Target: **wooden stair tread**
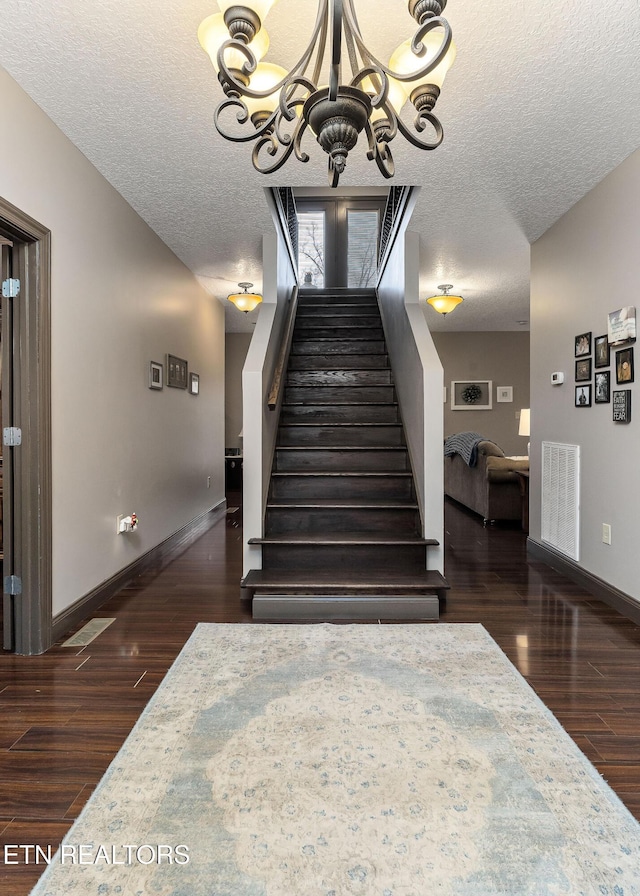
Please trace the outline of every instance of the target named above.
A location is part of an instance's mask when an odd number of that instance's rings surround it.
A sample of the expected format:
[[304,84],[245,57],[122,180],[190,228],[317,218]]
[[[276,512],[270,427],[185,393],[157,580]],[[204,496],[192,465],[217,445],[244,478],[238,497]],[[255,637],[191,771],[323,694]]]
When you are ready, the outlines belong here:
[[401,477],[408,478],[412,477],[411,471],[393,471],[389,472],[383,471],[275,471],[271,473],[273,477],[375,477],[381,477],[385,478],[392,477]]
[[300,400],[288,400],[284,403],[283,408],[300,407],[347,407],[351,406],[364,407],[375,407],[379,406],[388,407],[398,407],[397,401],[370,401],[366,400],[350,401],[338,401],[334,400],[324,401],[316,401],[314,397],[313,404],[310,405],[308,401]]
[[280,510],[284,509],[305,510],[309,509],[340,510],[378,509],[385,510],[391,509],[410,510],[417,510],[418,506],[415,502],[411,503],[403,502],[383,502],[375,499],[354,501],[337,501],[333,499],[320,500],[316,499],[312,501],[296,502],[289,500],[285,502],[270,501],[267,505],[267,509],[276,508]]
[[292,451],[302,452],[313,451],[331,452],[360,451],[368,452],[369,451],[406,451],[407,447],[403,445],[390,446],[386,445],[375,446],[349,445],[342,446],[308,445],[295,446],[281,445],[277,445],[276,449],[283,452]]
[[440,543],[435,539],[423,539],[417,535],[413,536],[409,534],[401,535],[386,535],[378,533],[362,532],[355,532],[347,534],[309,535],[308,533],[279,535],[260,537],[255,537],[248,539],[248,544],[277,545],[295,544],[300,545],[348,545],[355,546],[364,545],[368,546],[375,545],[407,545],[436,546]]
[[280,423],[280,428],[291,427],[307,427],[311,428],[326,427],[331,427],[335,428],[340,427],[378,427],[387,428],[392,427],[401,428],[403,424],[396,421],[386,422],[380,422],[376,421],[368,422],[345,422],[341,421],[333,423],[323,420],[317,423],[303,421],[297,422],[288,421]]
[[425,570],[418,573],[389,573],[382,571],[377,571],[374,579],[368,580],[363,573],[346,570],[317,572],[304,570],[287,569],[285,570],[250,570],[242,580],[241,587],[256,589],[274,589],[291,590],[331,588],[343,589],[348,588],[354,591],[406,589],[421,590],[448,590],[451,586],[438,570]]

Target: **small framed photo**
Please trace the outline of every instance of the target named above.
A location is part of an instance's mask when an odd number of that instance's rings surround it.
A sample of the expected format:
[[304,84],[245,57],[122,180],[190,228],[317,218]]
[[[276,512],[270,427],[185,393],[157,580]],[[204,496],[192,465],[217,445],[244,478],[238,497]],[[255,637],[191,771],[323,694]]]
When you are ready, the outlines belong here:
[[172,355],[168,353],[167,358],[167,386],[175,388],[186,389],[188,384],[187,380],[188,368],[187,361]]
[[610,347],[607,334],[600,336],[594,338],[594,368],[599,368],[608,367],[610,364]]
[[636,337],[636,309],[632,306],[628,306],[608,314],[608,343],[615,345],[619,345],[626,342],[635,341]]
[[575,337],[575,358],[591,355],[591,347],[592,333],[588,332],[579,335]]
[[621,423],[629,423],[631,419],[631,389],[617,390],[613,392],[613,403],[612,408],[613,412],[612,417],[614,422]]
[[630,383],[634,382],[633,348],[627,348],[616,352],[616,384]]
[[595,403],[610,403],[610,371],[595,371],[595,383],[594,387],[595,399]]
[[575,407],[580,408],[587,407],[591,407],[592,401],[591,388],[591,384],[587,385],[575,386]]
[[189,390],[190,394],[195,395],[199,395],[199,375],[195,373],[189,373]]
[[164,370],[163,363],[152,361],[149,364],[149,389],[162,390],[163,388]]
[[481,410],[492,409],[492,380],[470,380],[465,381],[451,381],[451,410]]
[[498,403],[506,403],[513,402],[513,386],[496,386],[496,399]]
[[592,362],[591,358],[576,359],[575,366],[575,381],[578,382],[591,381],[592,366]]

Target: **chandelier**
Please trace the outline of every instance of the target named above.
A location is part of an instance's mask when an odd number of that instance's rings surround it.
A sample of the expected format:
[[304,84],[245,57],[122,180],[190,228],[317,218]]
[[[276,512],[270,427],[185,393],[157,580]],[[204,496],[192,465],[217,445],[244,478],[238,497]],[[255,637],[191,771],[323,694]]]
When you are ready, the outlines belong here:
[[[349,155],[363,131],[368,145],[366,155],[387,179],[395,174],[390,144],[399,133],[415,147],[433,151],[443,140],[443,128],[433,112],[446,73],[456,57],[450,24],[441,15],[447,0],[408,0],[408,10],[419,26],[414,35],[395,50],[387,66],[378,60],[364,44],[356,16],[354,0],[318,0],[318,10],[309,45],[289,71],[278,65],[262,61],[270,45],[263,21],[276,0],[218,0],[221,13],[205,18],[198,30],[199,41],[212,60],[225,96],[216,109],[214,119],[217,132],[234,143],[255,141],[252,158],[254,168],[265,175],[279,170],[293,153],[301,163],[310,160],[300,143],[308,128],[328,155],[329,185],[336,187]],[[402,120],[399,113],[408,101],[413,108],[414,117],[412,129]],[[422,134],[430,126],[430,139]],[[347,63],[341,60],[345,48]],[[344,74],[348,64],[350,78]]]

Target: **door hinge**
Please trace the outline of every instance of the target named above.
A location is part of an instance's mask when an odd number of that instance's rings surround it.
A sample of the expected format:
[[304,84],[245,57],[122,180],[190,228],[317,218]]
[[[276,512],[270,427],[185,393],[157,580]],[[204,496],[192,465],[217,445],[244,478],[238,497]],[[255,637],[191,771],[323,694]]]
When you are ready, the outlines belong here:
[[2,297],[13,298],[18,296],[20,292],[20,279],[9,278],[2,281]]
[[21,445],[22,441],[22,430],[18,427],[3,427],[3,445],[6,446],[13,447]]
[[4,577],[4,593],[8,595],[18,595],[22,594],[22,580],[19,576],[13,575]]

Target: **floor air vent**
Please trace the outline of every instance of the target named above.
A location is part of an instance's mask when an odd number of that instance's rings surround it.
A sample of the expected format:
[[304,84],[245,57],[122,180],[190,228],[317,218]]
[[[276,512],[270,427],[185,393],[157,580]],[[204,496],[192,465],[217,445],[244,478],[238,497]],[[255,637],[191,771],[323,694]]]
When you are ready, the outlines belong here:
[[76,633],[61,645],[63,647],[83,647],[89,644],[109,626],[115,621],[115,618],[103,618],[95,617],[87,623]]
[[542,516],[541,539],[560,552],[577,561],[579,560],[579,513],[580,455],[579,446],[549,442],[542,442]]

